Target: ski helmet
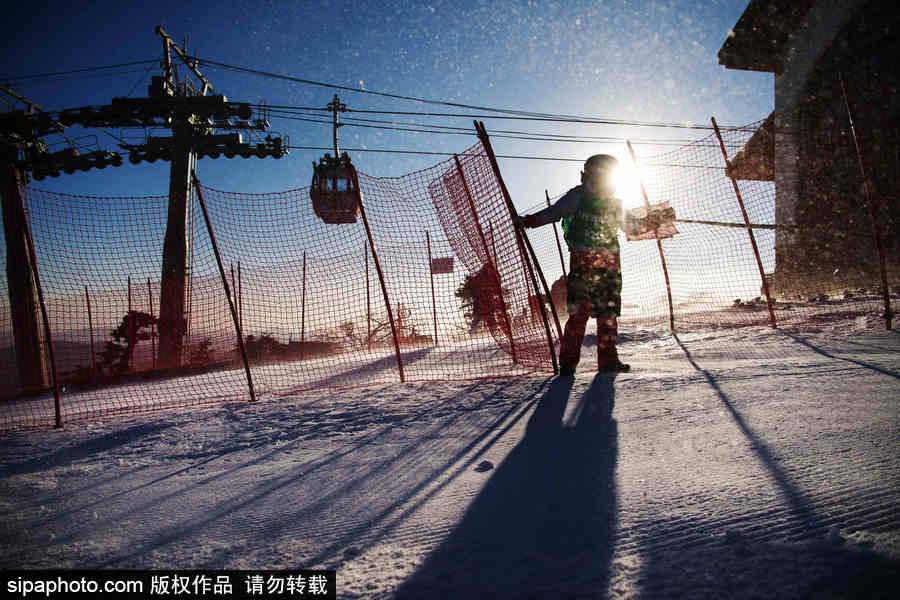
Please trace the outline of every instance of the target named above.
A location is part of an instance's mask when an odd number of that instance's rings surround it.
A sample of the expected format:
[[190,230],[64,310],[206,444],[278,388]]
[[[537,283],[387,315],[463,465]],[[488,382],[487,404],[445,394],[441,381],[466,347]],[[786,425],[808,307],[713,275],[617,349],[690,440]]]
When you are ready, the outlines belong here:
[[588,158],[584,164],[584,171],[587,173],[606,173],[618,167],[619,163],[617,159],[614,156],[605,154],[597,154]]

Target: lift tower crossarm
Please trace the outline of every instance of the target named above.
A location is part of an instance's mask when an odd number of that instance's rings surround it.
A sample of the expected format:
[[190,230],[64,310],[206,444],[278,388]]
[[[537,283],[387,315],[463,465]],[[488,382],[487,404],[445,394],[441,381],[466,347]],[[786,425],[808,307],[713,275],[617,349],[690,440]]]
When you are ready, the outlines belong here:
[[[168,35],[160,26],[156,26],[156,33],[162,37],[166,48],[173,50],[182,60],[185,64],[203,84],[201,95],[206,95],[208,91],[212,91],[213,87],[205,78],[197,68],[196,65],[174,41]],[[169,52],[166,52],[166,76],[168,82],[171,68]]]
[[22,102],[28,106],[28,111],[25,113],[31,115],[36,109],[39,112],[43,112],[43,109],[38,105],[30,101],[26,98],[17,93],[13,90],[4,85],[0,85],[0,91],[1,91],[18,100]]

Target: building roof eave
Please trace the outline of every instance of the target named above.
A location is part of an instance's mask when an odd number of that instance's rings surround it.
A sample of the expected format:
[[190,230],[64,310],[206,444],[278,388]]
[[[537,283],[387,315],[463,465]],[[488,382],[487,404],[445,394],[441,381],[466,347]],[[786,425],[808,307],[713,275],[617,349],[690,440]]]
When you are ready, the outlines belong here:
[[787,42],[791,33],[801,26],[804,19],[814,0],[750,0],[749,4],[729,34],[718,53],[718,62],[727,68],[768,72],[780,72]]

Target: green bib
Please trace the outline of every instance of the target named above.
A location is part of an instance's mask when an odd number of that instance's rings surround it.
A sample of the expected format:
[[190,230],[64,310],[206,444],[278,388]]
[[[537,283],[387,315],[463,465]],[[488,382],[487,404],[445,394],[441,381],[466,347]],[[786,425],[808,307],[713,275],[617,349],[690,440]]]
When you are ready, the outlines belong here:
[[562,224],[565,239],[569,246],[599,250],[619,251],[617,234],[621,209],[620,201],[613,196],[597,196],[582,188],[577,211],[574,215],[563,218]]

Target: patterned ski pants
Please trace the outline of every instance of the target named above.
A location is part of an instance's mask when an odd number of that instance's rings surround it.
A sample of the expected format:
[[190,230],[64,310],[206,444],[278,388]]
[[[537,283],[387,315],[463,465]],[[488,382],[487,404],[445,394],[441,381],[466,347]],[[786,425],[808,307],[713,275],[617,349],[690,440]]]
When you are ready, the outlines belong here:
[[621,310],[621,291],[622,281],[618,253],[597,251],[572,253],[570,263],[570,272],[567,279],[567,306],[569,315],[560,349],[560,363],[574,368],[580,360],[581,347],[583,342],[587,320],[592,316],[598,318],[598,366],[614,364],[618,358],[616,349],[617,319]]

